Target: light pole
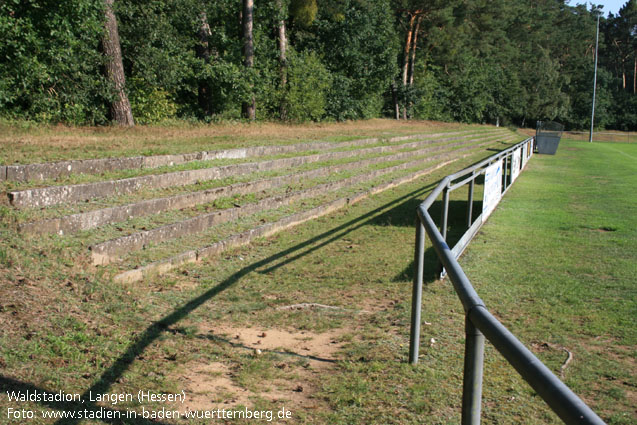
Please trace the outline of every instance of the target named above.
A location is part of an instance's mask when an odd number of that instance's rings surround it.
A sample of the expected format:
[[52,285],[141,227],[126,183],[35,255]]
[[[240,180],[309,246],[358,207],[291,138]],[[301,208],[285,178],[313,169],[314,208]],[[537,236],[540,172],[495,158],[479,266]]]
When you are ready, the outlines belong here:
[[593,92],[592,105],[591,124],[589,138],[589,142],[592,142],[593,138],[594,115],[595,111],[596,84],[597,71],[598,53],[598,49],[599,27],[599,22],[600,16],[598,13],[597,19],[596,40],[595,55],[594,78]]

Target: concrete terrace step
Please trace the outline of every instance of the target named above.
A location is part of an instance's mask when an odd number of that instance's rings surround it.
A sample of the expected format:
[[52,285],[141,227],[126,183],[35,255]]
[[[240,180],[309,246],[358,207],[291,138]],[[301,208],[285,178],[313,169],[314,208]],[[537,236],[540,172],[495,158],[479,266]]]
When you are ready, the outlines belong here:
[[[75,160],[33,164],[0,166],[0,180],[21,181],[53,179],[73,174],[97,174],[110,171],[132,169],[141,169],[177,165],[195,161],[202,161],[220,159],[235,159],[286,153],[367,145],[382,142],[382,138],[370,138],[344,142],[311,142],[286,145],[260,146],[179,154],[173,154],[111,158]],[[470,130],[456,131],[421,135],[401,136],[387,139],[388,142],[396,142],[423,137],[429,138],[461,134],[470,132]]]
[[100,209],[51,219],[41,220],[25,223],[19,226],[20,232],[36,234],[56,233],[61,235],[89,229],[126,220],[131,218],[155,214],[166,211],[187,208],[211,202],[221,197],[254,192],[273,188],[290,183],[325,176],[354,168],[358,168],[380,163],[407,159],[421,155],[467,144],[477,141],[489,139],[473,139],[441,146],[430,147],[422,149],[330,166],[293,174],[243,183],[239,183],[221,187],[167,197],[151,199],[119,206]]
[[[152,275],[165,272],[181,264],[199,261],[204,258],[216,255],[227,249],[247,244],[255,238],[267,236],[313,218],[321,216],[382,191],[413,180],[457,160],[473,154],[469,153],[458,155],[459,151],[455,151],[440,156],[436,159],[447,160],[426,168],[395,179],[389,182],[379,184],[367,190],[359,192],[352,196],[343,197],[307,211],[298,212],[285,217],[275,222],[262,225],[231,236],[204,248],[190,250],[167,259],[152,262],[146,266],[122,273],[116,276],[114,280],[130,282]],[[96,253],[95,261],[99,262],[105,259],[103,252],[113,248],[113,253],[120,252],[126,252],[126,248],[140,249],[144,243],[159,242],[168,234],[174,231],[178,233],[182,230],[189,231],[191,225],[197,227],[206,221],[210,217],[214,217],[217,212],[203,216],[201,222],[195,224],[199,218],[176,224],[133,235],[106,242],[100,248],[104,250],[100,253]],[[234,218],[240,209],[233,209],[229,214]],[[462,150],[474,149],[478,146],[471,146]],[[479,144],[483,146],[493,142]]]
[[[183,186],[201,181],[210,180],[249,173],[297,166],[311,162],[344,158],[365,154],[393,152],[405,149],[413,149],[429,144],[450,140],[460,139],[473,136],[469,135],[438,140],[429,138],[416,142],[344,151],[340,151],[278,159],[229,165],[209,168],[174,172],[93,183],[59,186],[54,186],[10,192],[8,196],[11,203],[15,208],[44,207],[63,203],[83,201],[90,199],[133,193],[143,188],[164,188],[176,186]],[[485,136],[505,135],[507,131],[496,130],[480,133]]]
[[226,209],[201,215],[185,220],[110,240],[90,247],[94,264],[106,264],[116,259],[120,255],[136,250],[142,249],[145,245],[200,232],[215,225],[232,220],[264,210],[274,209],[297,201],[319,195],[325,192],[340,189],[400,170],[404,170],[439,159],[449,159],[449,154],[441,154],[432,157],[408,162],[398,165],[369,172],[334,182],[317,185],[308,189],[294,192],[288,195],[270,197],[244,206]]
[[420,171],[361,192],[349,197],[340,198],[315,208],[290,215],[275,222],[265,224],[231,236],[223,240],[199,249],[187,251],[176,256],[154,262],[142,267],[117,274],[113,279],[115,282],[126,283],[131,283],[142,280],[147,277],[163,274],[181,265],[198,262],[217,255],[229,249],[246,245],[257,238],[269,236],[312,219],[320,217],[362,200],[374,194],[408,182],[432,172],[459,159],[455,158]]

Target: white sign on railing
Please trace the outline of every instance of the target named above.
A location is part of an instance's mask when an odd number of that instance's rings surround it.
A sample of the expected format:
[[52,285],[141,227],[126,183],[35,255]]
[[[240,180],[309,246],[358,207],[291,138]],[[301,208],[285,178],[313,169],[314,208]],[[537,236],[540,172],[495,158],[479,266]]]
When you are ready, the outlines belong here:
[[521,168],[523,169],[525,167],[529,157],[528,154],[528,143],[522,146],[522,154],[521,163],[522,161]]
[[523,147],[522,162],[522,168],[524,168],[525,167],[533,152],[533,144],[532,140],[526,143]]
[[522,154],[522,147],[519,147],[521,148],[515,150],[512,155],[511,168],[511,183],[513,183],[516,179],[520,173],[521,169],[520,166]]
[[499,160],[485,169],[485,173],[484,194],[483,198],[482,221],[484,222],[495,208],[499,201],[500,201],[502,189],[502,159]]

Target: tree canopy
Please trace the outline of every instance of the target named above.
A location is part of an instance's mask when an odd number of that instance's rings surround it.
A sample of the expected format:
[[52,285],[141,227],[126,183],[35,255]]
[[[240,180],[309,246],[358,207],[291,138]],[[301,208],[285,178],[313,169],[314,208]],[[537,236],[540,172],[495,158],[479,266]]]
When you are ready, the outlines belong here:
[[[115,0],[112,7],[117,18],[126,91],[136,123],[151,123],[169,119],[208,121],[241,118],[246,104],[254,105],[256,119],[306,121],[362,119],[380,116],[533,126],[536,120],[553,119],[565,123],[569,129],[587,128],[590,124],[596,20],[600,7],[570,6],[566,0],[254,0],[249,18],[245,14],[247,0]],[[6,0],[0,5],[0,118],[97,125],[113,121],[111,103],[123,94],[106,69],[109,62],[104,49],[105,0]],[[637,0],[628,0],[617,15],[601,16],[596,115],[595,127],[637,131]],[[246,19],[251,19],[252,60],[246,61]]]

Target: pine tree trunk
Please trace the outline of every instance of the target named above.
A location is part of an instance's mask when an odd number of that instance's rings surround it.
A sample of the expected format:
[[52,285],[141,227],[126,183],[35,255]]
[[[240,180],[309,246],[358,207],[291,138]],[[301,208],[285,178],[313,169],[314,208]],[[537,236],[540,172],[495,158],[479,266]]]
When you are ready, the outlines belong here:
[[413,36],[413,41],[411,51],[411,57],[409,73],[409,87],[413,86],[416,58],[416,52],[417,44],[419,29],[421,22],[422,16],[419,16],[417,20]]
[[[409,27],[406,37],[404,53],[404,60],[403,64],[402,81],[403,86],[404,90],[407,86],[410,52],[411,47],[414,24],[416,18],[415,14],[410,16]],[[407,120],[407,108],[406,99],[402,99],[404,100],[403,109],[402,116],[403,114],[403,119]]]
[[115,100],[112,101],[111,108],[112,119],[118,124],[124,126],[134,126],[134,121],[131,108],[130,103],[125,90],[125,76],[123,66],[120,42],[116,17],[113,8],[114,0],[105,0],[105,32],[102,42],[104,54],[106,58],[106,72],[107,76],[112,82],[115,92]]
[[624,55],[621,60],[621,64],[622,80],[622,89],[626,90],[626,58]]
[[[197,56],[202,59],[207,64],[209,63],[211,54],[209,46],[209,37],[212,35],[211,30],[207,20],[207,15],[205,11],[202,11],[200,15],[200,27],[198,32],[199,42],[196,47]],[[199,81],[198,86],[198,103],[200,108],[205,116],[210,116],[212,113],[212,101],[210,89],[206,81]]]
[[[281,92],[285,94],[287,83],[287,39],[286,34],[285,13],[282,0],[277,0],[277,6],[280,17],[278,21],[278,33],[280,77]],[[287,109],[285,99],[282,97],[280,107],[280,117],[283,121],[287,119]]]
[[[244,61],[244,66],[251,69],[254,65],[254,55],[253,32],[253,0],[243,0],[243,39]],[[242,108],[243,117],[254,121],[256,117],[256,102],[253,93],[251,96],[251,100],[243,103]]]
[[636,94],[637,92],[637,53],[633,62],[634,63],[633,76],[633,94]]
[[[415,70],[416,56],[416,52],[418,36],[422,16],[418,16],[415,27],[412,39],[411,57],[410,61],[409,72],[409,79],[408,83],[410,90],[413,86],[414,76]],[[408,103],[409,110],[412,111],[413,105],[413,101],[410,95]],[[409,114],[409,118],[411,118],[413,114]],[[410,91],[407,93],[411,93],[411,89]]]
[[400,120],[400,109],[398,99],[397,91],[395,82],[393,82],[392,85],[392,93],[393,101],[395,109],[395,118],[396,120]]
[[625,91],[626,87],[626,74],[624,70],[622,72],[622,87]]
[[412,37],[414,26],[415,19],[416,17],[412,15],[409,22],[409,28],[407,32],[406,37],[404,52],[403,70],[402,75],[402,80],[403,86],[407,86],[408,76],[409,60],[411,44]]

